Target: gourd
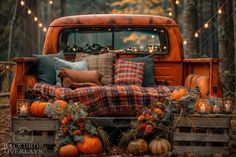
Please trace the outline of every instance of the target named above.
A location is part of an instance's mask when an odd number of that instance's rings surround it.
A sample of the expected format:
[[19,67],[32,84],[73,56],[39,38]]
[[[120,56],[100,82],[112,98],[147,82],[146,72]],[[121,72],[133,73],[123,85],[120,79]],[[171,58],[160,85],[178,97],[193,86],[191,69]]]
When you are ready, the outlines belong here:
[[148,146],[147,142],[143,139],[137,139],[133,141],[132,141],[128,144],[127,151],[132,154],[138,155],[139,154],[143,154],[147,152],[148,150]]
[[170,151],[171,151],[171,145],[169,141],[163,138],[156,138],[149,143],[149,148],[150,152],[154,155],[161,155]]
[[68,145],[62,146],[59,150],[59,156],[62,157],[77,157],[78,153],[78,150],[76,146],[71,144],[66,144]]
[[86,133],[84,136],[83,134],[84,142],[77,142],[77,147],[80,153],[87,155],[97,155],[101,153],[103,149],[102,144],[102,143],[99,138],[95,137],[96,136],[92,137],[88,135]]

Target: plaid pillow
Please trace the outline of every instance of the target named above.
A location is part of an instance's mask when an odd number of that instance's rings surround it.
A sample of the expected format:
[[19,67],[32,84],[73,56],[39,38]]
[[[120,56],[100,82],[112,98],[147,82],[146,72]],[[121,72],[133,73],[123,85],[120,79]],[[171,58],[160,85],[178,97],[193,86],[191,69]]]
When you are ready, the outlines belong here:
[[134,84],[141,86],[142,85],[144,70],[144,63],[121,60],[120,59],[116,61],[115,68],[115,74],[114,83],[117,84],[131,85]]
[[[78,61],[82,59],[88,61],[87,62],[89,71],[90,70],[95,70],[101,73],[103,76],[101,80],[102,85],[112,85],[113,83],[113,70],[114,64],[115,54],[111,53],[106,53],[102,54],[96,55],[91,55],[84,57],[81,58],[81,56],[80,54],[76,55],[75,61]],[[83,54],[82,56],[84,56]]]

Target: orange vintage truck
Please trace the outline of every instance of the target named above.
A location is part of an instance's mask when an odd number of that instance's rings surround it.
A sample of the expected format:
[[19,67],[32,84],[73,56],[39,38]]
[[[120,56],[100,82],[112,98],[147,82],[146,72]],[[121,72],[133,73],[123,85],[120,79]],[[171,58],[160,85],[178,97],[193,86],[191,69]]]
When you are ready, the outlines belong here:
[[[128,15],[102,14],[100,15],[85,15],[71,16],[59,18],[53,21],[50,25],[47,32],[42,53],[44,55],[55,54],[63,50],[65,58],[70,61],[74,61],[76,57],[80,52],[94,54],[97,52],[101,53],[100,49],[104,49],[115,54],[117,58],[133,58],[141,56],[146,56],[153,54],[153,68],[155,83],[160,85],[177,86],[185,86],[190,89],[199,86],[203,98],[210,96],[222,97],[222,89],[219,77],[219,59],[209,58],[185,59],[183,50],[182,41],[179,28],[175,21],[167,17],[148,15]],[[17,99],[25,99],[25,92],[34,85],[37,81],[34,65],[38,60],[34,57],[20,57],[15,59],[16,67],[15,77],[12,84],[10,99],[11,112],[13,119],[13,129],[17,129],[17,125],[25,125],[30,126],[37,130],[41,126],[41,131],[55,131],[55,125],[52,120],[40,119],[31,119],[31,121],[26,121],[23,119],[17,119],[16,110]],[[116,120],[110,117],[122,116],[129,119],[130,115],[124,111],[121,113],[110,112],[102,117],[110,116],[109,120]],[[33,140],[40,141],[40,137],[45,135],[40,134]],[[48,145],[53,145],[52,141],[45,139]],[[205,76],[199,80],[200,76]]]

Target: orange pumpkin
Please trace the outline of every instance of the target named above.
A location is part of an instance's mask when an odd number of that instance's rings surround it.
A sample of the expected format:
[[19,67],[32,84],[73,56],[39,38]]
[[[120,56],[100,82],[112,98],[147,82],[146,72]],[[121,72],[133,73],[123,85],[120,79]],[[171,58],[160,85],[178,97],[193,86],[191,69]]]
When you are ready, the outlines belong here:
[[26,91],[28,89],[32,89],[34,86],[36,82],[37,84],[37,79],[35,75],[25,75],[25,85]]
[[102,144],[102,143],[99,138],[95,137],[90,137],[90,136],[85,134],[84,136],[83,134],[84,142],[77,142],[77,147],[80,153],[81,152],[83,154],[88,155],[92,155],[92,154],[96,155],[101,153],[103,149]]
[[138,155],[139,154],[143,154],[147,152],[148,150],[148,146],[147,142],[143,139],[137,139],[133,141],[132,141],[128,144],[127,151],[132,154]]
[[55,105],[60,105],[60,109],[63,110],[66,106],[67,108],[68,103],[66,101],[62,100],[56,100],[52,103]]
[[179,89],[175,89],[171,94],[171,98],[175,100],[179,100],[180,99],[187,94],[187,90],[183,88],[177,88]]
[[78,153],[78,150],[76,146],[71,144],[67,144],[69,145],[62,146],[59,150],[59,156],[62,157],[77,157]]
[[190,76],[189,74],[185,81],[185,87],[190,89],[194,89],[195,87],[199,87],[200,92],[201,94],[201,98],[207,98],[209,94],[209,77],[207,76],[198,75],[194,74],[190,74]]
[[30,112],[31,110],[31,115],[35,116],[36,117],[47,117],[47,115],[43,112],[45,111],[45,107],[49,104],[50,104],[50,102],[46,102],[36,101],[31,104]]
[[171,151],[171,145],[169,141],[165,139],[161,138],[159,138],[161,139],[157,138],[153,140],[149,143],[149,149],[153,155],[161,155],[170,151]]

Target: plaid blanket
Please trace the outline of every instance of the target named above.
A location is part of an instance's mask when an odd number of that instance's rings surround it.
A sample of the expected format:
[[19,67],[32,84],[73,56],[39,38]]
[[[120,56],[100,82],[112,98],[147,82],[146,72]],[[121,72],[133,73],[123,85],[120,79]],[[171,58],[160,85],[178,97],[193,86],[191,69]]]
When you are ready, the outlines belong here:
[[73,90],[69,88],[65,88],[53,85],[46,84],[42,83],[37,83],[34,87],[33,91],[42,95],[46,95],[51,97],[55,97],[58,99],[71,100],[82,103],[88,107],[88,113],[92,116],[103,115],[112,112],[131,112],[133,113],[140,110],[142,107],[149,106],[152,102],[154,100],[162,98],[169,96],[173,88],[165,86],[149,87],[140,87],[136,85],[124,85],[104,86],[84,87]]

